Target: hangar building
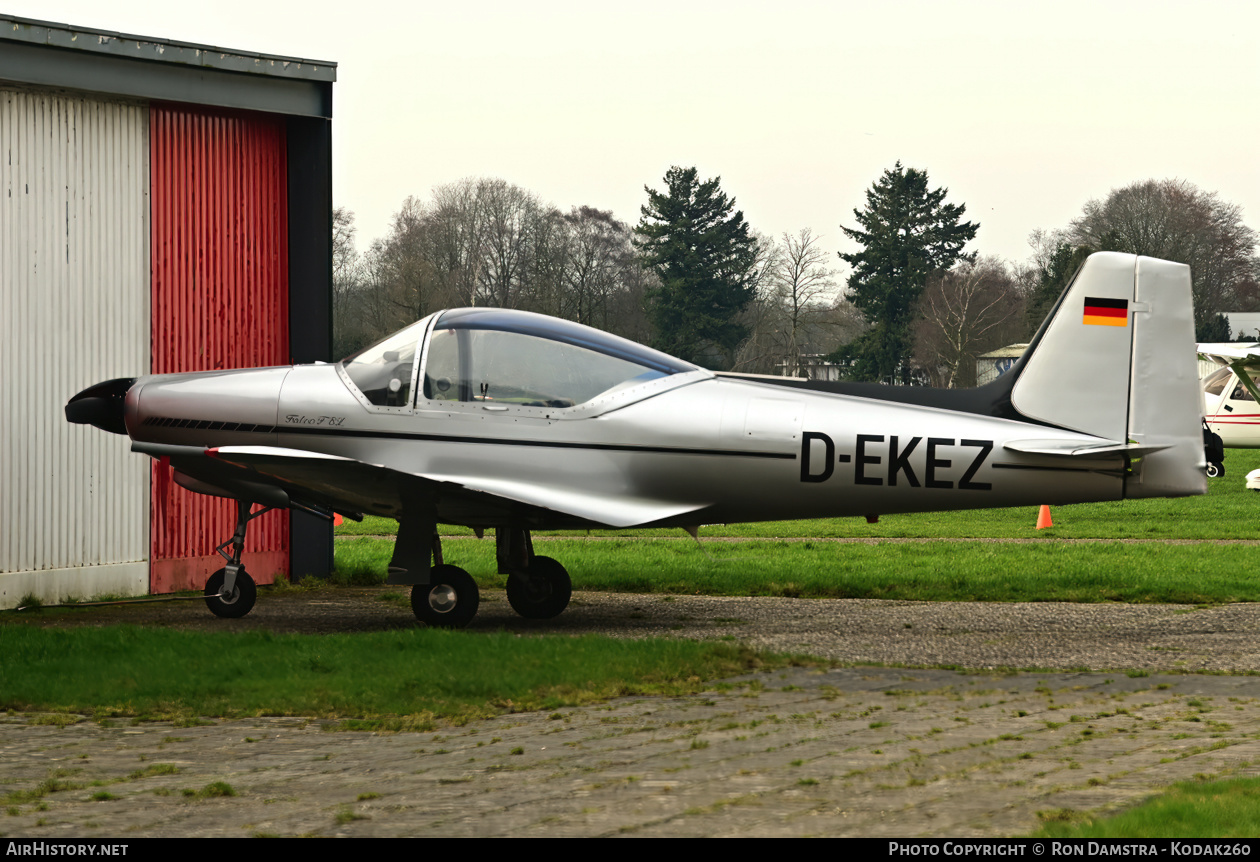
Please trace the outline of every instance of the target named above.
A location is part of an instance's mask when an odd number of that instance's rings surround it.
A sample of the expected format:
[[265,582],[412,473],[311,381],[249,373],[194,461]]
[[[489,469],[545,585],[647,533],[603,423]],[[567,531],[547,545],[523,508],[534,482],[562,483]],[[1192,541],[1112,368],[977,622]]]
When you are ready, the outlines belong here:
[[[175,485],[166,466],[130,452],[126,438],[64,421],[64,405],[77,391],[107,379],[156,373],[289,364],[331,358],[331,122],[335,64],[121,34],[0,15],[0,422],[0,608],[12,607],[29,594],[47,603],[106,594],[133,595],[199,588],[222,563],[213,548],[233,533],[234,503],[195,495]],[[251,524],[244,562],[258,583],[270,583],[276,573],[326,575],[332,564],[331,526],[304,513],[272,512]]]

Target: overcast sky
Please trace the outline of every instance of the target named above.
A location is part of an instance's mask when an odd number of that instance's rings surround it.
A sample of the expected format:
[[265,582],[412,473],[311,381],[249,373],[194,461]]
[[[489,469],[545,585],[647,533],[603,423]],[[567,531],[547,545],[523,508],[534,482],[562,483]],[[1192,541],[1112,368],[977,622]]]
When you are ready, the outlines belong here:
[[1237,2],[748,2],[497,0],[450,2],[284,2],[225,0],[196,4],[154,0],[8,0],[3,11],[17,16],[250,51],[337,62],[334,96],[334,200],[356,213],[360,251],[385,231],[404,198],[468,176],[503,177],[562,209],[590,204],[631,223],[670,165],[697,166],[703,179],[719,175],[754,230],[775,236],[809,226],[831,250],[854,248],[841,234],[872,183],[897,161],[924,170],[982,226],[970,249],[1019,261],[1029,257],[1028,233],[1065,226],[1090,198],[1147,178],[1180,177],[1243,207],[1246,223],[1260,230],[1260,4]]

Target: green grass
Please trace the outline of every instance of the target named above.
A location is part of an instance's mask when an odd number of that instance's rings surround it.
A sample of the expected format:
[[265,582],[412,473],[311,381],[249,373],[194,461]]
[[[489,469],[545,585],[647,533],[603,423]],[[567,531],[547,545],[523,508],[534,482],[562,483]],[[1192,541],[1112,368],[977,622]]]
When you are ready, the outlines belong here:
[[1111,817],[1093,817],[1080,812],[1065,810],[1040,812],[1044,827],[1032,837],[1075,839],[1108,838],[1184,838],[1253,839],[1260,831],[1260,779],[1241,778],[1212,782],[1187,782],[1176,784],[1163,794],[1129,810]]
[[[1100,544],[1039,543],[1019,544],[944,540],[926,543],[851,544],[757,540],[707,543],[702,549],[693,542],[628,539],[602,540],[560,539],[536,542],[536,550],[564,562],[577,589],[631,592],[953,601],[1023,601],[1217,603],[1260,600],[1260,571],[1252,565],[1257,549],[1247,545]],[[383,580],[393,544],[387,539],[357,538],[337,542],[336,566],[360,580]],[[458,539],[444,542],[445,561],[465,567],[483,587],[503,587],[504,578],[496,572],[492,540]]]
[[424,629],[322,636],[276,635],[261,632],[218,634],[124,626],[57,629],[10,624],[0,627],[0,708],[176,720],[205,716],[295,715],[356,720],[350,726],[424,729],[443,721],[459,722],[505,712],[553,708],[628,694],[681,693],[699,690],[703,681],[741,673],[766,663],[785,664],[788,660],[763,657],[737,645],[668,640],[632,641],[595,636],[522,639],[508,633],[479,634]]

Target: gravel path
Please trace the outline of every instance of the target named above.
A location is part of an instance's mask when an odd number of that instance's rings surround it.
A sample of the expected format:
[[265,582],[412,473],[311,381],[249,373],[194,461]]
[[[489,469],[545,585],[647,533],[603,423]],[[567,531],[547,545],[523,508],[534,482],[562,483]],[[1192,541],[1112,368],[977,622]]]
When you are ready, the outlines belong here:
[[[316,722],[288,719],[221,721],[205,727],[42,725],[20,715],[0,719],[0,794],[35,791],[51,777],[68,788],[7,807],[0,834],[45,837],[295,834],[373,836],[749,835],[1003,836],[1025,833],[1063,809],[1096,811],[1132,803],[1178,779],[1260,771],[1260,676],[1260,605],[1220,606],[932,603],[578,593],[565,615],[547,623],[523,621],[511,612],[501,592],[487,591],[473,630],[729,638],[760,647],[824,656],[838,661],[963,668],[971,671],[862,666],[777,672],[731,681],[695,698],[629,698],[596,707],[507,716],[433,734],[328,733]],[[129,622],[216,630],[255,628],[316,633],[415,626],[408,609],[383,598],[398,588],[359,589],[267,595],[243,621],[217,621],[196,601],[85,609],[72,614],[75,624]],[[212,796],[203,789],[224,781],[237,796]]]

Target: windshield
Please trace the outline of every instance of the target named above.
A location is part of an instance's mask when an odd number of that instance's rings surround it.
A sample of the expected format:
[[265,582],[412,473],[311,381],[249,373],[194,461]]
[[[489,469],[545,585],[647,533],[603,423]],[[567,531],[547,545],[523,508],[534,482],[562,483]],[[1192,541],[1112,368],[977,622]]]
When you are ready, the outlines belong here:
[[540,407],[561,408],[575,406],[617,387],[666,376],[663,372],[577,346],[517,333],[482,330],[437,329],[431,338],[424,379],[424,397],[438,401],[479,401]]
[[1223,391],[1233,373],[1229,368],[1222,368],[1215,371],[1206,378],[1203,383],[1203,389],[1206,394],[1215,395],[1219,396]]
[[616,389],[691,370],[696,367],[636,343],[574,323],[530,313],[497,309],[464,309],[444,313],[433,329],[425,359],[423,396],[431,401],[490,402],[536,407],[563,408],[581,404]]
[[356,386],[371,403],[380,406],[407,406],[412,402],[412,373],[416,351],[427,321],[422,320],[344,359],[342,366]]
[[[441,313],[428,340],[423,365],[423,398],[437,402],[494,402],[505,405],[556,408],[576,406],[613,391],[674,374],[697,370],[695,366],[631,341],[577,323],[527,312],[488,308],[466,308]],[[416,382],[412,380],[416,354],[432,315],[348,357],[339,364],[352,383],[370,403],[384,407],[406,407],[414,403]]]

